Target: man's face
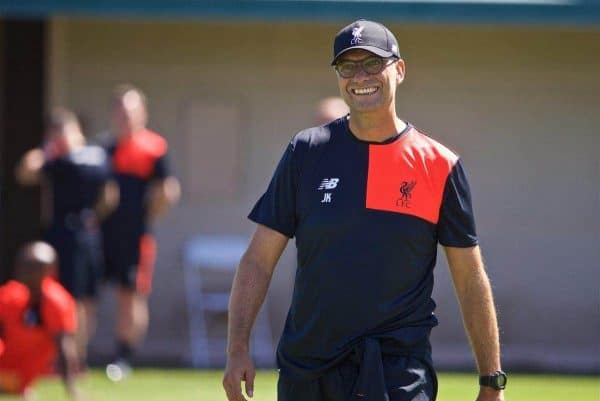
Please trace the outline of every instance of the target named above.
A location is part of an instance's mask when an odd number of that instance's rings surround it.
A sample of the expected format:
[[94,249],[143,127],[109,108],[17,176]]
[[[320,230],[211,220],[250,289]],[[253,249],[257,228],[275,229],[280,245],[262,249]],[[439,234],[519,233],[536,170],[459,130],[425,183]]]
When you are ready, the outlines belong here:
[[127,135],[142,129],[145,127],[147,118],[146,108],[142,99],[136,91],[129,91],[122,96],[119,100],[114,103],[112,115],[113,125],[116,132],[120,135]]
[[387,108],[393,103],[397,85],[401,83],[404,77],[404,63],[402,60],[388,59],[382,59],[370,52],[360,49],[355,49],[347,52],[340,57],[337,63],[342,63],[346,61],[362,63],[366,60],[376,63],[380,61],[384,63],[383,69],[378,73],[370,74],[365,71],[362,65],[359,65],[354,76],[346,78],[337,73],[339,92],[353,112],[374,111]]
[[29,290],[37,294],[41,291],[42,280],[43,281],[45,277],[49,275],[49,268],[45,267],[37,266],[33,267],[27,266],[22,266],[19,268],[17,268],[16,279],[29,288]]
[[48,154],[47,157],[51,158],[60,157],[68,152],[68,145],[63,131],[58,129],[52,129],[47,132],[46,137],[46,141],[45,148]]
[[51,158],[60,157],[68,153],[74,148],[80,145],[85,141],[83,135],[77,122],[66,122],[64,125],[52,127],[47,130],[45,135],[46,139],[45,149],[50,154],[46,155]]

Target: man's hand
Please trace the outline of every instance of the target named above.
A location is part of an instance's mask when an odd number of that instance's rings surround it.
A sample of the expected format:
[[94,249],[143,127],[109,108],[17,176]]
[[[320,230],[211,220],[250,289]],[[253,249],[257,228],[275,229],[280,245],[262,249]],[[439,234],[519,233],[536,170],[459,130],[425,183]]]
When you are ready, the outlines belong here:
[[502,390],[498,390],[488,387],[480,387],[479,395],[478,396],[476,400],[477,401],[504,401],[504,391]]
[[62,332],[56,336],[56,341],[58,350],[59,362],[59,367],[66,390],[72,401],[82,401],[86,399],[76,385],[75,380],[75,372],[79,363],[79,359],[74,334]]
[[73,383],[69,383],[69,385],[67,385],[67,392],[69,396],[71,401],[87,401],[88,399],[82,391]]
[[162,216],[167,212],[169,208],[176,204],[179,200],[181,195],[181,187],[179,182],[174,176],[170,176],[163,179],[153,181],[150,186],[147,196],[147,207],[149,218],[153,221]]
[[230,354],[228,358],[223,381],[223,386],[229,401],[248,401],[244,397],[241,390],[241,382],[245,380],[245,391],[248,397],[253,397],[254,382],[255,374],[255,365],[247,352],[238,352],[240,353]]

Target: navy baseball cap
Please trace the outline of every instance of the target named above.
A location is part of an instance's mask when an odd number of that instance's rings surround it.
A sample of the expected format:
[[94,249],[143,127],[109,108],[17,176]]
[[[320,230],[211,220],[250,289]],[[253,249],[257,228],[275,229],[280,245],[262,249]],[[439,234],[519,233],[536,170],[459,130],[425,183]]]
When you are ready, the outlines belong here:
[[350,24],[339,31],[335,37],[333,48],[333,59],[331,65],[334,65],[339,56],[352,49],[363,49],[382,57],[393,57],[400,58],[399,50],[397,41],[394,35],[383,25],[377,22],[361,19]]

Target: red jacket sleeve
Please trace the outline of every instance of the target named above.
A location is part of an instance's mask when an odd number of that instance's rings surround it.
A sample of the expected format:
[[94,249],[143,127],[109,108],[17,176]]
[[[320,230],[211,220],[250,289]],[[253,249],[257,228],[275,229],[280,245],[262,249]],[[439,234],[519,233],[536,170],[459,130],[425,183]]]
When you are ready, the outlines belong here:
[[57,282],[54,279],[46,278],[42,286],[44,299],[41,306],[43,320],[45,325],[51,333],[56,335],[62,333],[74,333],[77,327],[77,321],[75,301],[71,295]]

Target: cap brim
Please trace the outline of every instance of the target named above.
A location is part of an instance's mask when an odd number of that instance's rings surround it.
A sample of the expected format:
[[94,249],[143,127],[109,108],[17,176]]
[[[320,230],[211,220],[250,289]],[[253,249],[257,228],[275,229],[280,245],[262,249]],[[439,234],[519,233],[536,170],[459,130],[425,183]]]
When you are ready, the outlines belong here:
[[351,50],[358,49],[360,49],[368,51],[378,56],[383,57],[390,57],[395,56],[395,54],[377,47],[371,46],[353,46],[345,49],[336,54],[332,62],[331,61],[331,65],[334,65],[337,59],[342,55],[347,52]]

